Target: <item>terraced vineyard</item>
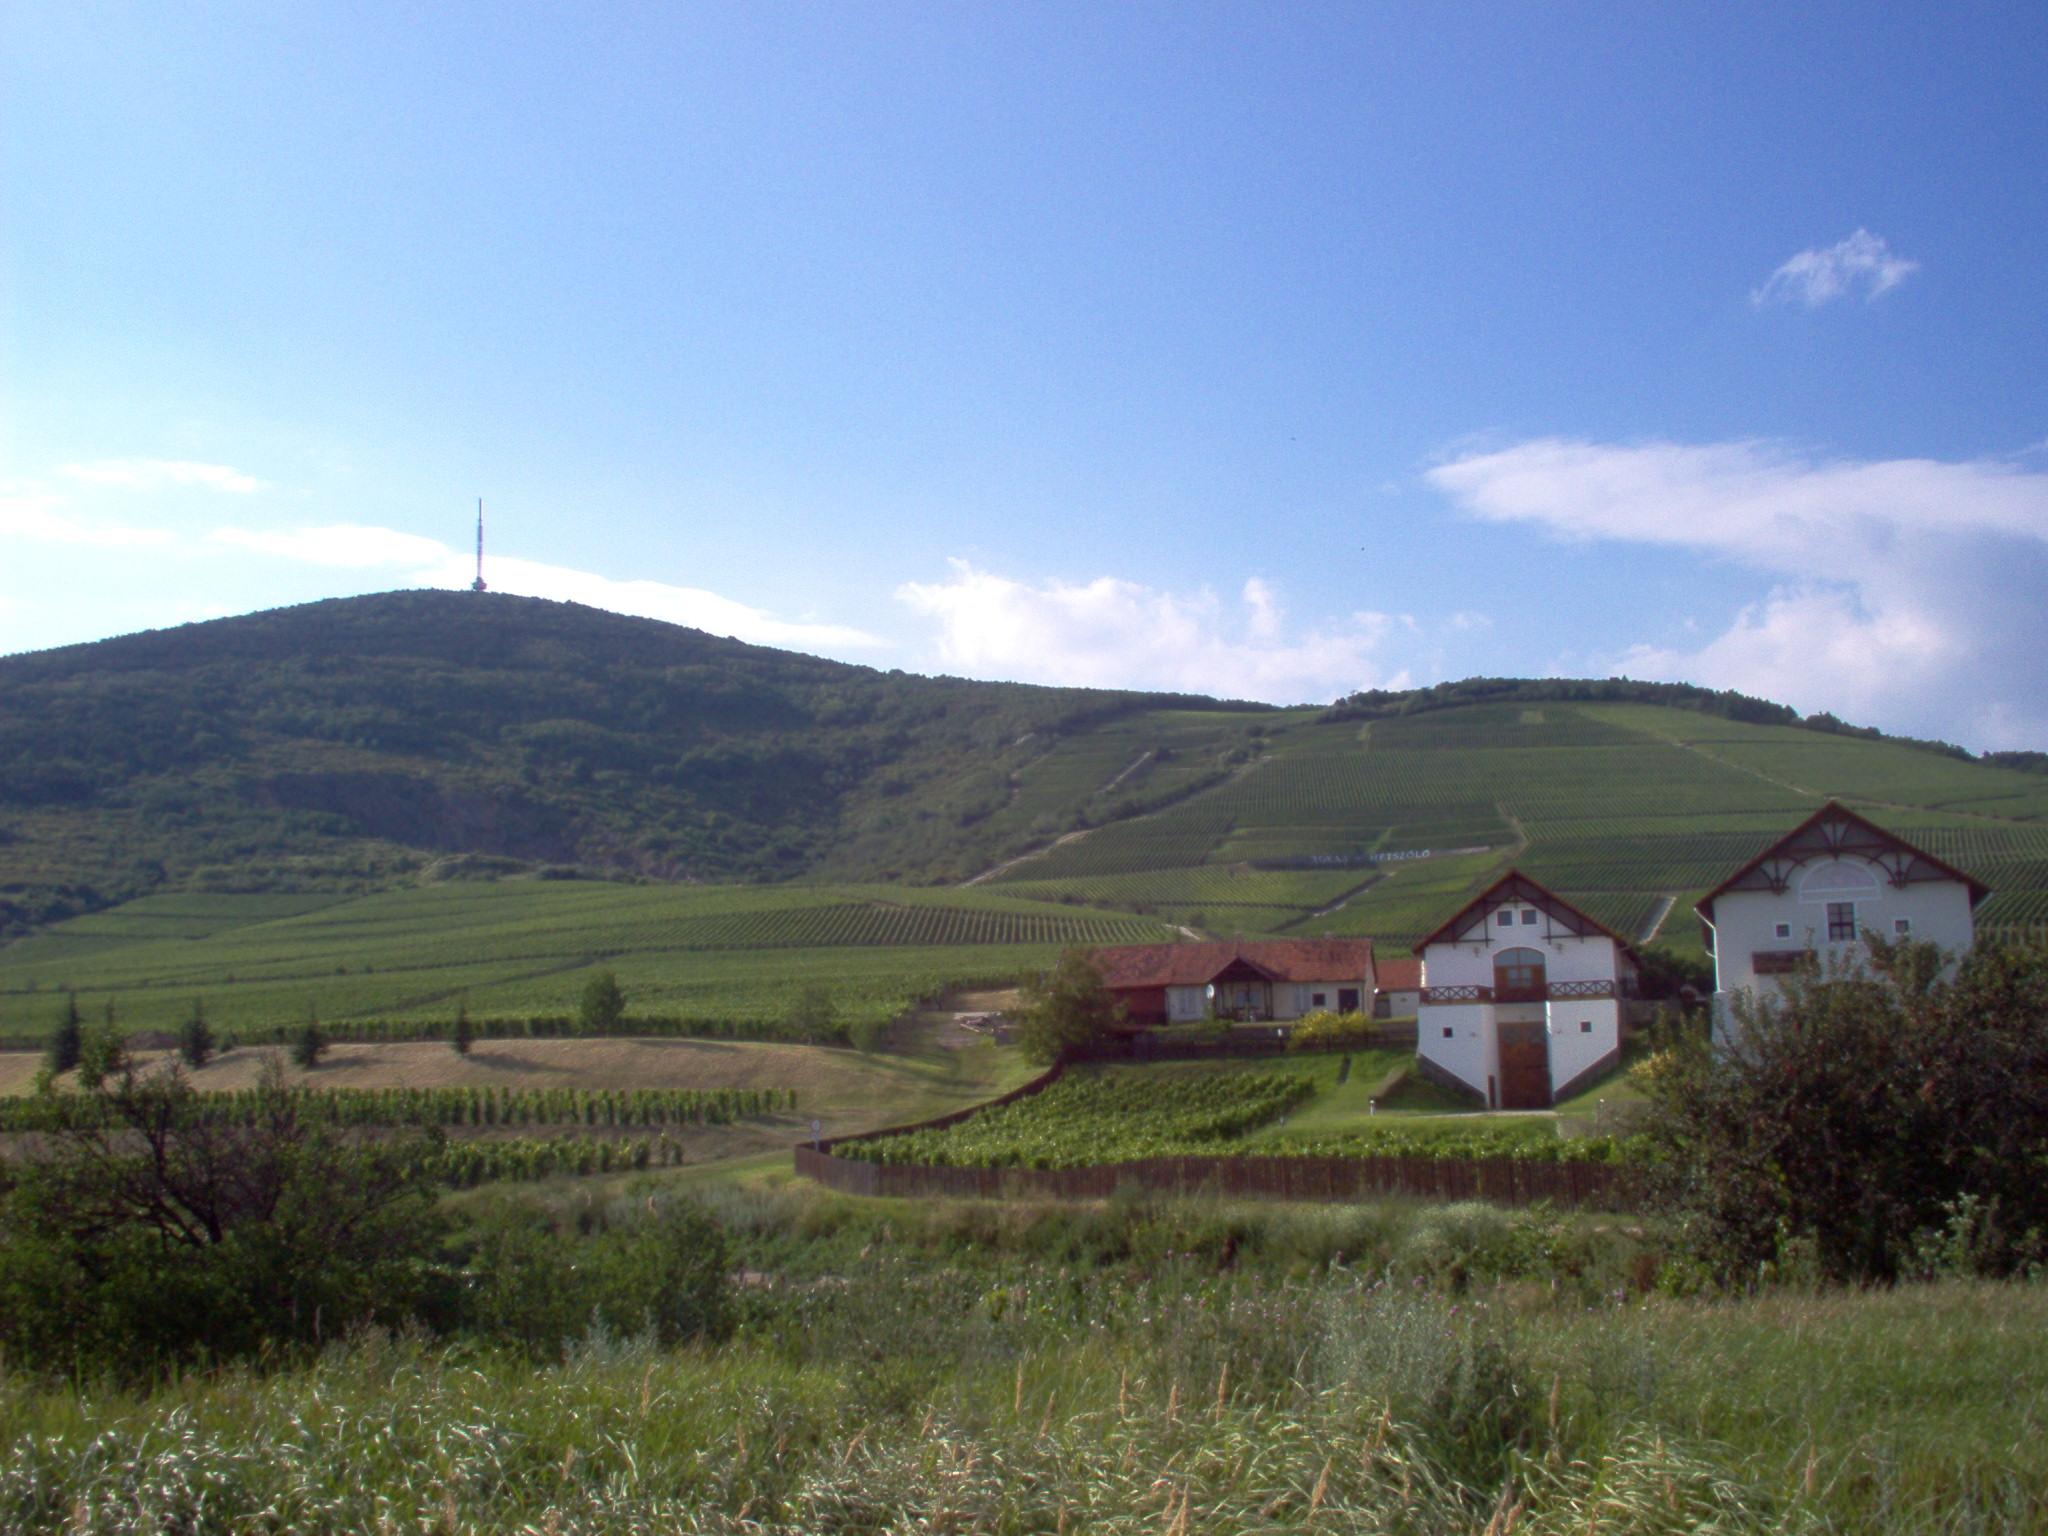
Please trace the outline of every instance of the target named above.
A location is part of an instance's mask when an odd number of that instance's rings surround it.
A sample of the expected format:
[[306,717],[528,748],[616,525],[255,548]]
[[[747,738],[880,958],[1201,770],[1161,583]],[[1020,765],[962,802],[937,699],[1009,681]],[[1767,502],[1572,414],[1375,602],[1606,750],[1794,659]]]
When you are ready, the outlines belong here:
[[[1214,931],[1366,934],[1397,950],[1437,923],[1467,893],[1512,862],[1630,937],[1641,935],[1668,909],[1657,938],[1684,949],[1698,944],[1690,903],[1832,795],[1982,878],[1998,893],[1979,913],[1984,927],[2041,923],[2048,886],[2048,779],[1898,744],[1732,720],[1649,705],[1546,703],[1540,706],[1476,705],[1363,724],[1287,721],[1260,736],[1261,755],[1226,782],[1165,810],[1098,830],[1008,870],[1001,884],[1037,896],[1144,910]],[[1389,854],[1484,848],[1409,864]],[[1254,863],[1310,866],[1279,873]]]
[[386,1017],[450,1020],[463,1004],[480,1016],[572,1014],[589,974],[602,967],[618,975],[633,1011],[722,1020],[777,1020],[807,985],[825,985],[843,1018],[888,1018],[914,999],[955,985],[1005,982],[1050,962],[1067,944],[1147,941],[1172,936],[1157,920],[1026,900],[1002,891],[853,887],[680,887],[532,881],[447,885],[309,905],[306,898],[157,897],[64,924],[0,950],[0,1032],[39,1035],[54,1020],[67,989],[94,1020],[110,1005],[124,1029],[173,1029],[200,1003],[217,1029],[254,1030],[296,1024],[311,1014],[330,1022]]

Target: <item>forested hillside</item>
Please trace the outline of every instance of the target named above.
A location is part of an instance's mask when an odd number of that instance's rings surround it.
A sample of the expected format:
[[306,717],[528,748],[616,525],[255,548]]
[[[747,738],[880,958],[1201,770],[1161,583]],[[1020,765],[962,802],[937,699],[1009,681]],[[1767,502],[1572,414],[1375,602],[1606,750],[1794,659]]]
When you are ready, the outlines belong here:
[[368,889],[433,871],[554,866],[682,880],[785,879],[823,866],[880,879],[958,877],[1033,837],[1070,826],[1100,785],[1080,781],[1026,815],[1010,815],[1009,765],[1063,737],[1175,698],[904,676],[744,644],[680,627],[572,605],[492,594],[407,592],[325,602],[0,660],[0,933],[162,889]]

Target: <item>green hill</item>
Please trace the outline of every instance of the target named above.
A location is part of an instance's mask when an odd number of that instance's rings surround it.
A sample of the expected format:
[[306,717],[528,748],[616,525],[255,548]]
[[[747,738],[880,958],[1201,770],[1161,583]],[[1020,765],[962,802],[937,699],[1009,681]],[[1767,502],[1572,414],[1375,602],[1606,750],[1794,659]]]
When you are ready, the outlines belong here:
[[1984,878],[1999,894],[1981,916],[1988,923],[2048,923],[2048,779],[2021,754],[1981,762],[1945,745],[1888,740],[1742,696],[1626,681],[1474,680],[1406,693],[1360,694],[1333,708],[1280,710],[1193,698],[913,677],[794,655],[571,605],[494,595],[419,592],[340,600],[0,660],[0,930],[18,933],[153,893],[365,894],[470,876],[628,877],[659,882],[957,883],[980,875],[988,892],[1147,914],[1218,933],[1368,933],[1397,948],[1427,928],[1480,881],[1512,860],[1626,932],[1690,944],[1689,901],[1827,797],[1835,795]]
[[[375,889],[434,873],[490,873],[540,865],[671,880],[759,880],[825,873],[886,880],[958,878],[1106,806],[1098,792],[1124,765],[1117,723],[1138,709],[1177,706],[1177,698],[904,676],[782,652],[582,607],[493,594],[410,592],[326,602],[0,660],[0,934],[159,890]],[[1183,750],[1120,787],[1124,797],[1167,794],[1215,769],[1241,716],[1205,700]],[[1012,795],[1010,771],[1069,734],[1094,737],[1026,796]]]

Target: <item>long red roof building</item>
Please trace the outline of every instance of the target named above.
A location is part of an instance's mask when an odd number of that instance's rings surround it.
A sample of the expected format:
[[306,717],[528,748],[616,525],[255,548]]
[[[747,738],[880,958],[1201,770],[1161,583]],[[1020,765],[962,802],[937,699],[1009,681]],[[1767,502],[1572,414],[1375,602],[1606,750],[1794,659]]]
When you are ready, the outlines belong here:
[[1100,947],[1092,952],[1107,987],[1121,998],[1133,1023],[1160,1023],[1216,1016],[1255,1019],[1289,1019],[1313,1011],[1367,1011],[1371,1007],[1373,987],[1372,943],[1367,939],[1308,938],[1216,941]]

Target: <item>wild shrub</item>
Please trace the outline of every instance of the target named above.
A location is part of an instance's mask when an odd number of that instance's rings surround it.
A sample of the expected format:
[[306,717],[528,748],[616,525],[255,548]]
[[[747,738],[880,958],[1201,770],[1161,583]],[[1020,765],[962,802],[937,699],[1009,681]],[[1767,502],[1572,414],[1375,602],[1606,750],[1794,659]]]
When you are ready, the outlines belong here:
[[352,1146],[296,1115],[295,1098],[274,1075],[266,1085],[268,1113],[241,1124],[224,1124],[193,1114],[191,1087],[175,1069],[142,1078],[127,1070],[92,1091],[108,1111],[92,1124],[57,1133],[45,1155],[23,1165],[0,1207],[0,1353],[31,1365],[134,1371],[197,1356],[230,1357],[318,1342],[362,1321],[400,1323],[416,1313],[427,1277],[422,1265],[436,1229],[416,1150],[399,1140]]
[[1305,1015],[1293,1024],[1288,1035],[1287,1048],[1291,1051],[1370,1048],[1374,1040],[1374,1026],[1371,1017],[1360,1013],[1340,1014],[1327,1011],[1319,1011]]
[[1770,1278],[1803,1263],[1828,1280],[1891,1280],[1915,1271],[1932,1235],[1948,1230],[1963,1200],[1973,1201],[1972,1263],[1987,1272],[2006,1273],[2037,1258],[2048,1225],[2048,948],[1985,945],[1964,959],[1949,981],[1931,945],[1873,943],[1870,964],[1788,979],[1782,1000],[1739,999],[1729,1039],[1718,1048],[1698,1032],[1673,1044],[1649,1079],[1652,1105],[1646,1124],[1654,1188],[1682,1218],[1692,1256],[1725,1283]]

